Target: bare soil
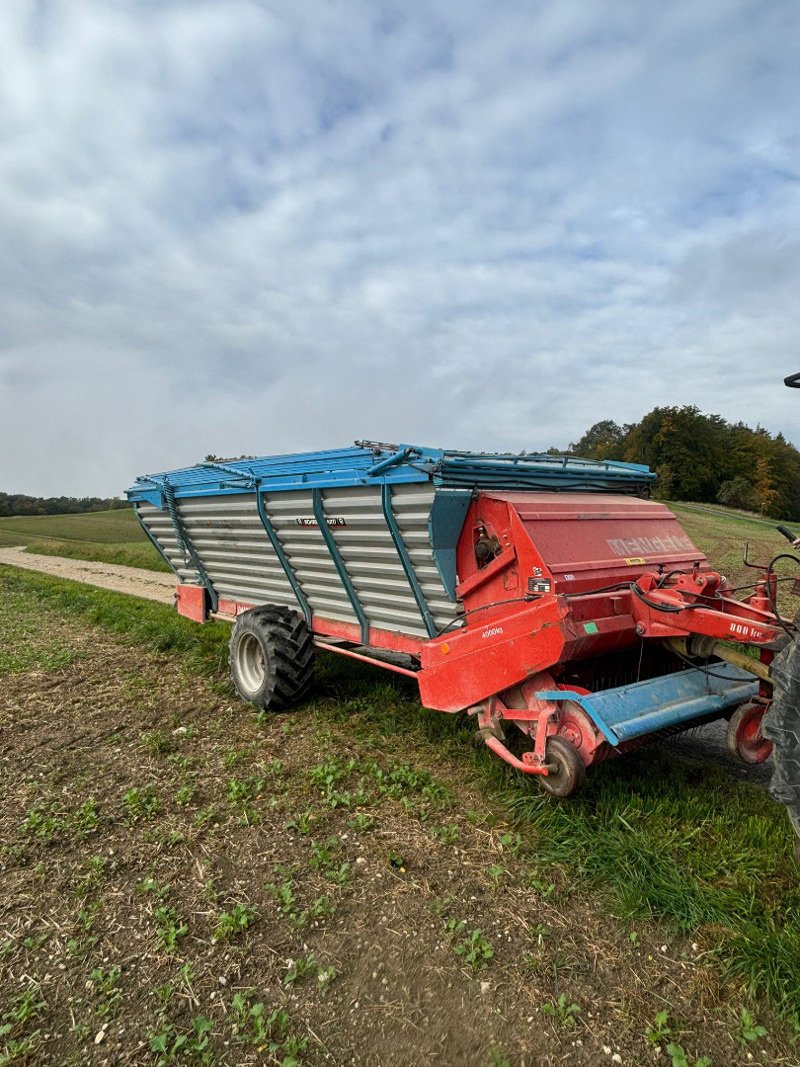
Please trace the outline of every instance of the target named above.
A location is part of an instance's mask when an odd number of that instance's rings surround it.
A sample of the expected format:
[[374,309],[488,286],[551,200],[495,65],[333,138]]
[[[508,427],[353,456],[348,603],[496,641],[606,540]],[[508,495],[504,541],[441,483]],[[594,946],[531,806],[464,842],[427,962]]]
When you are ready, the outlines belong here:
[[561,868],[538,869],[533,850],[490,809],[482,790],[463,779],[464,767],[389,740],[380,752],[331,712],[331,693],[294,713],[261,720],[222,688],[187,674],[178,658],[152,654],[67,620],[49,620],[49,637],[75,651],[73,662],[48,670],[38,667],[0,677],[0,764],[4,798],[0,813],[0,1011],[12,1062],[41,1065],[195,1063],[479,1067],[671,1063],[663,1041],[646,1039],[658,1012],[668,1010],[672,1036],[690,1056],[710,1055],[716,1067],[798,1065],[798,1056],[775,1020],[764,1018],[769,1035],[745,1045],[729,990],[720,989],[699,945],[639,924],[632,930],[611,917],[606,899],[571,882]]

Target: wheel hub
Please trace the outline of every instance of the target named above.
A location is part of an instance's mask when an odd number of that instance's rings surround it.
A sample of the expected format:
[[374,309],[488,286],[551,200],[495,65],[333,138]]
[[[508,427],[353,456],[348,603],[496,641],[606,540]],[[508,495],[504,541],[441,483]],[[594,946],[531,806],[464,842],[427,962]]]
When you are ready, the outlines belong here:
[[253,633],[243,633],[237,645],[236,652],[236,665],[239,675],[240,682],[250,693],[256,693],[263,683],[266,669],[264,653],[258,638]]

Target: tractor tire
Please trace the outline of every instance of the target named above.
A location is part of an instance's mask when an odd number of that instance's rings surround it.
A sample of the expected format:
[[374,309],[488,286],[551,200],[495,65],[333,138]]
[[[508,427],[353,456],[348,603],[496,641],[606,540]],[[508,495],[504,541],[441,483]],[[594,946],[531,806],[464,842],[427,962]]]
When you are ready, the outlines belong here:
[[553,735],[547,739],[545,750],[545,761],[552,769],[548,775],[538,776],[538,782],[542,789],[554,796],[564,798],[573,795],[582,785],[585,775],[585,766],[575,746],[561,736]]
[[762,723],[762,735],[773,742],[773,773],[769,791],[774,798],[786,806],[795,832],[800,836],[800,641],[791,641],[773,659],[771,670],[774,685],[773,702]]
[[302,702],[311,687],[315,652],[312,635],[302,617],[296,612],[284,607],[262,606],[248,611],[238,616],[234,624],[229,647],[230,676],[235,690],[240,697],[266,711],[283,712]]

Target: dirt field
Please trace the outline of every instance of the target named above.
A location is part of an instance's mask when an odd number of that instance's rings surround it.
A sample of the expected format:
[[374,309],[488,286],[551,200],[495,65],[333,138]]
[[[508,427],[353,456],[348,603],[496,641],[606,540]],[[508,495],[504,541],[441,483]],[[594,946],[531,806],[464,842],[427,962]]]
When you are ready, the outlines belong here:
[[[739,994],[721,985],[704,955],[707,944],[645,923],[612,919],[607,897],[570,880],[567,865],[539,863],[536,832],[523,836],[499,815],[490,791],[469,775],[470,762],[435,744],[389,734],[379,743],[356,712],[377,694],[372,672],[322,659],[316,702],[289,716],[259,718],[220,685],[188,672],[180,656],[154,653],[9,594],[5,599],[16,620],[13,664],[0,675],[0,756],[5,799],[0,814],[2,932],[0,936],[0,1062],[27,1064],[326,1064],[518,1067],[538,1065],[659,1064],[771,1065],[800,1063],[785,1027],[762,1010],[767,1035],[744,1037]],[[400,683],[384,686],[387,701],[413,700]]]
[[[148,570],[87,561],[79,561],[52,556],[30,555],[21,548],[0,549],[0,564],[9,564],[51,575],[78,581],[100,588],[104,588],[171,604],[174,599],[175,579],[170,575],[160,575]],[[688,735],[680,735],[669,743],[670,749],[685,758],[698,761],[711,760],[725,767],[727,772],[737,777],[768,786],[772,773],[771,759],[757,767],[744,767],[728,753],[724,722],[716,722],[694,730]]]

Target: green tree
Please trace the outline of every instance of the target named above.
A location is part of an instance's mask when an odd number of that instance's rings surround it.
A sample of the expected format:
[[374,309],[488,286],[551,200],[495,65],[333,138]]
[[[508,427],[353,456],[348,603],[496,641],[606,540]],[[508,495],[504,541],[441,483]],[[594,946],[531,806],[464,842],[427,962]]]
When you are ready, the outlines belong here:
[[750,480],[738,475],[733,478],[722,483],[718,491],[716,499],[720,503],[730,507],[753,511],[758,510],[761,505]]
[[704,416],[695,406],[657,408],[645,416],[626,437],[624,458],[629,461],[647,463],[654,471],[667,466],[672,474],[673,482],[670,492],[670,498],[705,501],[714,500],[719,484],[726,451],[725,433],[726,423],[718,416]]
[[761,426],[749,427],[742,423],[731,424],[718,415],[702,413],[696,406],[665,406],[653,409],[636,424],[620,426],[610,418],[597,422],[569,447],[572,453],[595,459],[618,459],[647,465],[660,476],[654,487],[655,495],[665,499],[723,502],[733,506],[761,511],[770,516],[800,519],[800,452],[780,434],[773,435]]
[[627,427],[621,427],[612,420],[604,420],[595,424],[577,441],[570,444],[569,451],[577,456],[590,459],[603,460],[618,460],[622,459],[625,436]]

